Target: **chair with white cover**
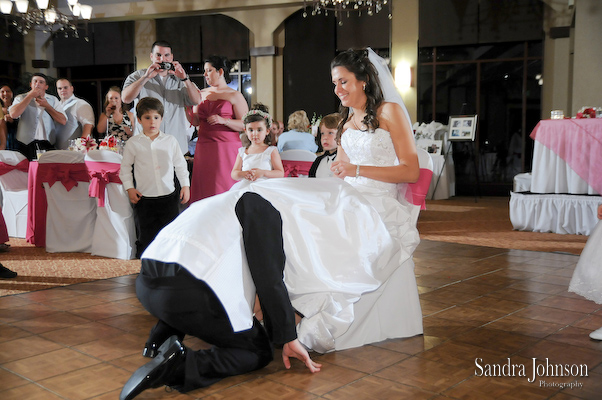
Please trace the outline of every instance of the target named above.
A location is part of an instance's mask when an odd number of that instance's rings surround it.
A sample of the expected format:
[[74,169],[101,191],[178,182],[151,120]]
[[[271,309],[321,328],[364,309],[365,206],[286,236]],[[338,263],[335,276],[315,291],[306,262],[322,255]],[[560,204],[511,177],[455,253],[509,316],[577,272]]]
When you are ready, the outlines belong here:
[[96,198],[89,198],[89,178],[84,159],[84,154],[78,152],[63,150],[45,152],[39,157],[38,166],[38,178],[44,187],[47,201],[46,224],[46,237],[45,246],[47,252],[91,252],[96,214]]
[[22,238],[26,237],[27,221],[28,185],[27,187],[29,162],[25,156],[18,152],[7,150],[0,150],[0,188],[2,192],[2,210],[9,236],[14,237]]
[[306,177],[309,175],[309,171],[313,162],[316,158],[316,154],[306,150],[295,149],[291,150],[286,150],[280,153],[283,164],[285,177]]
[[90,150],[84,158],[91,178],[90,187],[90,196],[98,198],[98,205],[96,209],[96,218],[92,246],[92,255],[129,260],[135,257],[135,251],[136,233],[132,206],[118,176],[122,158],[118,153],[108,150]]
[[428,193],[433,173],[433,162],[429,153],[423,149],[417,148],[417,152],[420,170],[419,178],[417,182],[409,184],[411,192],[411,203],[420,207],[421,210],[427,209],[425,200]]

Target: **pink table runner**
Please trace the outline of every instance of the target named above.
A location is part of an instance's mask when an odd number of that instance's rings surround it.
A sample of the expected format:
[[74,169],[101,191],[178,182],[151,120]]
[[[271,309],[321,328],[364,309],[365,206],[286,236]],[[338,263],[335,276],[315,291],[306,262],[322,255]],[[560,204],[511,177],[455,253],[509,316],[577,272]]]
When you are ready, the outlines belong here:
[[572,169],[598,193],[602,193],[602,119],[581,119],[541,120],[531,133],[530,137],[548,148],[560,157]]

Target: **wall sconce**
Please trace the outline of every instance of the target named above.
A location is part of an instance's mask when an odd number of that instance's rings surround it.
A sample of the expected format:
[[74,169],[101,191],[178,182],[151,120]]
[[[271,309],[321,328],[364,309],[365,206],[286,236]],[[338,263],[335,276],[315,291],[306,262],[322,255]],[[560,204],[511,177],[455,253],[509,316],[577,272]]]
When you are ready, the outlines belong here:
[[395,84],[399,90],[405,90],[409,89],[412,85],[412,69],[409,63],[405,62],[400,62],[395,69]]

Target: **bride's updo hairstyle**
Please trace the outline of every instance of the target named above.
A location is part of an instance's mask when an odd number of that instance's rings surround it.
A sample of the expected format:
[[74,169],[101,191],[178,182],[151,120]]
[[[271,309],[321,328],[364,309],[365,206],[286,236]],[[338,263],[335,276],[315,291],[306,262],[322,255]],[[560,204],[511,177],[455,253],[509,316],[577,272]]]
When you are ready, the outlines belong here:
[[[350,49],[337,55],[331,63],[331,70],[336,67],[343,67],[355,75],[357,80],[365,82],[365,93],[367,98],[366,103],[365,110],[367,114],[364,118],[362,122],[372,131],[379,127],[379,122],[376,115],[377,110],[384,101],[383,93],[379,83],[378,76],[376,70],[368,58],[368,49],[355,50]],[[349,117],[349,108],[341,105],[339,113],[341,114],[342,119],[338,127],[337,138],[337,142],[339,141],[342,133],[343,126],[347,121]]]
[[232,80],[230,76],[230,72],[232,65],[230,61],[226,57],[213,55],[207,58],[203,63],[208,63],[212,65],[218,72],[221,68],[223,71],[224,77],[227,84],[229,84]]

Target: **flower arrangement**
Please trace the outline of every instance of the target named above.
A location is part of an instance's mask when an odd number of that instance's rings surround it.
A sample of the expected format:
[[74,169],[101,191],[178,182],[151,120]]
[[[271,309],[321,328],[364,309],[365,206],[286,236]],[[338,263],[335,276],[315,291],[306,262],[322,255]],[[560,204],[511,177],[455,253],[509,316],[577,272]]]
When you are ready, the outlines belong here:
[[596,112],[595,108],[591,107],[586,107],[588,108],[583,107],[576,115],[576,118],[580,119],[583,118],[596,118]]
[[99,149],[102,150],[108,150],[120,153],[121,149],[121,141],[118,139],[113,135],[109,135],[102,140],[99,145]]
[[97,144],[94,138],[88,137],[82,138],[84,137],[79,137],[81,138],[77,138],[75,142],[76,150],[82,152],[86,153],[97,148]]

